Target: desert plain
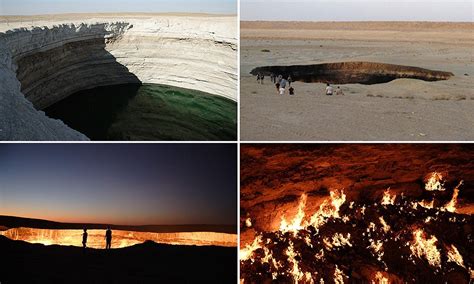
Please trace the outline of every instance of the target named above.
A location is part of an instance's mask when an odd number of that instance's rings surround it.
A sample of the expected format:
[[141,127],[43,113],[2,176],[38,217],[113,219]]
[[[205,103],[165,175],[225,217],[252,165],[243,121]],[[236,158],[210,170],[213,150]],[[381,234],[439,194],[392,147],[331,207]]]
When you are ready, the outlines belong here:
[[[371,140],[390,141],[461,141],[474,139],[474,80],[473,50],[474,42],[473,23],[397,22],[287,22],[243,21],[241,25],[241,48],[240,137],[245,141],[283,140],[288,141],[318,140],[323,141],[364,141]],[[284,96],[279,95],[269,76],[265,76],[264,84],[257,84],[256,76],[249,74],[255,67],[301,65],[354,61],[385,63],[417,67],[454,73],[448,80],[430,81],[403,78],[384,83],[368,85],[360,84],[333,84],[343,90],[344,96],[325,96],[325,83],[314,83],[292,82],[296,95],[288,96],[288,86]]]

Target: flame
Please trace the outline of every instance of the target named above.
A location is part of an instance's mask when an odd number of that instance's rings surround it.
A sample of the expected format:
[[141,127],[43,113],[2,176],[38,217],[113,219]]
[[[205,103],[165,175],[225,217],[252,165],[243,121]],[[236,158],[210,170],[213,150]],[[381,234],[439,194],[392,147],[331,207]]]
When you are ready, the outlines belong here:
[[306,194],[302,194],[298,207],[298,212],[291,223],[287,223],[283,215],[280,226],[280,231],[283,232],[293,232],[294,236],[300,230],[304,228],[302,224],[303,220],[305,216],[304,210],[306,203],[307,198]]
[[441,182],[443,178],[442,174],[437,172],[432,172],[434,173],[431,173],[429,178],[425,185],[425,190],[430,191],[443,191],[445,190],[443,182],[442,184]]
[[371,243],[369,247],[373,250],[375,254],[377,254],[378,257],[376,258],[380,261],[381,261],[384,254],[383,249],[383,243],[381,240],[377,240],[375,243],[371,238],[370,243]]
[[253,241],[251,244],[246,245],[246,247],[242,249],[240,249],[240,256],[239,256],[241,260],[245,260],[249,259],[253,260],[252,255],[255,250],[262,247],[261,245],[262,241],[262,236],[260,235],[258,235]]
[[383,227],[384,232],[387,233],[390,231],[390,227],[385,221],[383,218],[384,217],[379,217],[379,220]]
[[251,218],[247,218],[245,221],[246,227],[251,227],[252,225]]
[[434,235],[430,239],[426,239],[424,235],[426,235],[422,229],[418,229],[413,233],[414,237],[414,242],[409,246],[413,254],[420,258],[423,256],[425,257],[430,265],[435,266],[441,267],[441,256],[436,246],[437,239]]
[[351,247],[352,247],[352,245],[349,240],[350,240],[350,233],[347,233],[346,237],[341,233],[337,233],[333,235],[332,240],[332,244],[335,246],[342,246],[347,245]]
[[454,262],[458,264],[460,266],[465,268],[464,264],[463,259],[457,248],[453,245],[451,245],[448,249],[448,255],[447,253],[448,258],[448,262]]
[[372,280],[372,284],[389,284],[388,278],[384,277],[384,276],[380,271],[376,273],[375,278],[376,279]]
[[390,195],[390,188],[388,188],[384,193],[381,204],[384,205],[394,205],[396,197],[396,195]]
[[334,280],[335,284],[344,284],[344,277],[346,277],[342,271],[338,269],[338,268],[337,264],[335,267],[334,276]]
[[293,243],[290,241],[288,249],[286,251],[286,255],[287,253],[289,264],[290,262],[293,266],[291,272],[291,273],[296,284],[303,279],[304,275],[304,274],[300,269],[298,265],[298,261],[295,258],[297,255],[294,250]]
[[326,222],[327,218],[340,218],[339,211],[340,207],[346,200],[346,196],[343,191],[334,190],[330,192],[330,201],[326,199],[320,206],[318,211],[313,214],[308,225],[312,225],[316,228],[318,228]]
[[460,181],[458,185],[455,187],[452,198],[451,199],[441,210],[451,212],[455,212],[456,210],[457,199],[459,192],[459,188],[463,183],[463,181]]

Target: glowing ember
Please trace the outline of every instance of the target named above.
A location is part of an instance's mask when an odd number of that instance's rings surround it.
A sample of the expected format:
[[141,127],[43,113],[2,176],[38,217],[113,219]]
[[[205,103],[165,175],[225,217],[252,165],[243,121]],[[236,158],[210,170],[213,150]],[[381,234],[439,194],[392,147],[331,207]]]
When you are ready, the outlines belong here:
[[436,246],[437,239],[434,235],[430,239],[426,239],[424,231],[422,229],[418,229],[413,233],[414,239],[413,243],[410,246],[411,252],[420,258],[425,257],[430,265],[435,266],[441,267],[441,256]]
[[434,173],[431,173],[425,185],[425,189],[428,191],[444,191],[445,189],[443,186],[445,185],[442,183],[441,182],[443,178],[442,174],[437,172],[432,172]]
[[247,227],[251,227],[252,225],[251,218],[247,218],[245,221],[245,223]]
[[[236,234],[232,234],[211,232],[190,232],[160,233],[114,230],[112,241],[112,248],[120,248],[134,245],[142,243],[148,240],[160,243],[178,245],[199,245],[236,246],[237,242],[237,238]],[[75,246],[82,247],[82,230],[57,229],[43,229],[25,228],[22,227],[18,228],[13,228],[5,231],[1,231],[0,234],[5,236],[13,240],[19,240],[47,245],[54,245]],[[87,247],[96,249],[105,248],[105,230],[100,230],[92,229],[87,231],[88,233]]]

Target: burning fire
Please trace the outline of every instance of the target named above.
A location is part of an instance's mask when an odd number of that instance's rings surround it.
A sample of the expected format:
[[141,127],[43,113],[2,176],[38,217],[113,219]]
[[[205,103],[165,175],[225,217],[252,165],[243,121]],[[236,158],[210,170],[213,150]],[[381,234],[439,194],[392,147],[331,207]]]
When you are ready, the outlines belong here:
[[[212,232],[190,232],[160,233],[114,230],[112,240],[112,248],[121,248],[142,243],[148,240],[160,243],[178,245],[211,245],[232,247],[237,245],[237,238],[236,234],[232,234]],[[0,235],[6,236],[8,239],[26,241],[32,243],[38,243],[46,245],[52,245],[75,246],[82,247],[82,230],[64,229],[38,229],[21,227],[19,228],[14,228],[4,231],[0,231]],[[88,231],[87,247],[96,249],[105,248],[105,230],[90,229]]]
[[441,267],[441,255],[436,246],[438,240],[434,235],[430,239],[426,239],[424,231],[421,229],[417,229],[413,234],[414,240],[410,248],[413,254],[420,258],[424,256],[430,265],[435,266]]
[[388,278],[384,277],[384,276],[381,272],[377,272],[375,276],[375,280],[372,281],[372,284],[389,284],[389,282]]
[[436,172],[432,172],[434,173],[431,173],[425,185],[425,190],[430,191],[443,191],[445,190],[444,185],[441,181],[442,181],[443,177],[441,173]]
[[454,262],[458,264],[460,266],[465,268],[463,259],[457,248],[453,245],[451,245],[448,249],[448,255],[447,253],[448,258],[448,262]]
[[396,197],[396,195],[390,195],[390,188],[388,188],[384,193],[381,204],[384,205],[394,205]]
[[[469,249],[464,246],[457,247],[452,244],[447,245],[444,238],[437,239],[442,235],[438,225],[459,227],[471,223],[470,214],[463,217],[454,216],[461,182],[454,190],[451,200],[442,207],[435,207],[435,197],[429,201],[419,200],[402,195],[398,198],[390,192],[390,188],[386,189],[379,203],[351,201],[347,206],[343,206],[347,198],[343,190],[331,190],[328,198],[323,200],[315,212],[307,212],[308,196],[303,193],[298,201],[296,214],[290,219],[282,217],[277,231],[269,232],[259,232],[253,241],[240,250],[241,272],[242,281],[257,283],[273,281],[281,283],[343,283],[352,277],[352,260],[365,261],[374,269],[367,281],[373,283],[388,283],[393,281],[390,275],[395,274],[394,278],[409,279],[421,271],[420,266],[434,272],[430,279],[439,279],[440,275],[447,275],[452,267],[446,263],[456,263],[464,272],[467,278],[472,272],[472,264],[460,254]],[[425,186],[428,191],[443,191],[442,174],[432,173]]]

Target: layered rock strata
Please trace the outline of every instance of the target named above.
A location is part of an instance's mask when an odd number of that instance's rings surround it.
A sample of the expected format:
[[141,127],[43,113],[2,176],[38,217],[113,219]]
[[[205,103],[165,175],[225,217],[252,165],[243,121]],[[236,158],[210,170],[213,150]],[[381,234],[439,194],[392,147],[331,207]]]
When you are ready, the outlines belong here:
[[330,63],[307,65],[273,66],[266,66],[254,68],[251,72],[252,76],[260,73],[269,76],[273,73],[277,75],[280,74],[285,78],[291,76],[293,81],[299,81],[309,83],[313,83],[317,82],[339,84],[351,84],[355,83],[366,84],[386,83],[396,79],[402,78],[417,79],[427,81],[436,81],[448,79],[455,74],[448,72],[432,70],[416,67],[391,64],[371,62],[340,62],[336,63]]
[[32,25],[42,27],[22,28],[24,21],[12,23],[0,18],[0,32],[0,80],[2,84],[1,93],[0,140],[84,140],[88,138],[83,135],[70,129],[59,121],[50,120],[37,110],[41,110],[80,90],[108,85],[130,83],[150,83],[163,84],[198,90],[236,100],[236,73],[237,45],[235,17],[152,15],[84,17],[71,16],[71,20],[67,22],[63,19],[46,21],[31,21]]

